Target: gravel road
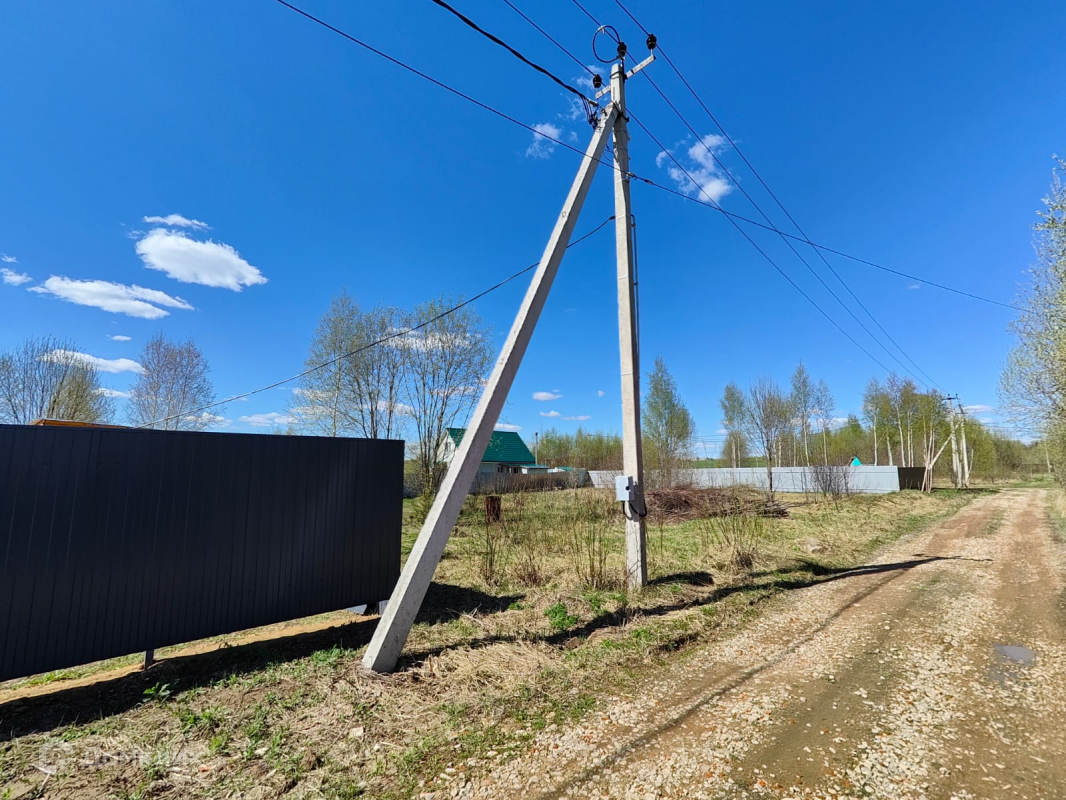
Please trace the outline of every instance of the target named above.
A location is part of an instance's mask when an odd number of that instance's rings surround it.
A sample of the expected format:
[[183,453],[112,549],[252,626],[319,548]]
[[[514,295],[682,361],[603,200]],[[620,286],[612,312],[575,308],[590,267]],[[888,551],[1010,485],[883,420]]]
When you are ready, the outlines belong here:
[[523,755],[455,792],[462,796],[484,798],[958,798],[1066,798],[1066,548],[1053,539],[1045,516],[1046,492],[1019,489],[982,497],[934,528],[901,540],[864,566],[789,595],[745,631],[728,640],[703,647],[628,696],[613,698],[580,727],[542,732]]

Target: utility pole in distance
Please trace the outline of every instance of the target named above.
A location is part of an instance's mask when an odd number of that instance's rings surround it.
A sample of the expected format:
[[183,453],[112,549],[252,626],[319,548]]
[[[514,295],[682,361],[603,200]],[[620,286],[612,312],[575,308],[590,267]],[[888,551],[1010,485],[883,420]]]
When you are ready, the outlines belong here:
[[622,504],[626,521],[626,560],[628,585],[632,588],[643,587],[647,582],[646,539],[646,512],[640,413],[640,368],[635,306],[635,295],[627,120],[626,116],[624,63],[618,62],[612,65],[611,90],[612,100],[618,112],[614,125],[614,156],[616,168],[614,180],[617,277],[623,425],[623,472],[632,479],[630,486],[631,500]]
[[969,456],[967,448],[966,434],[965,411],[960,398],[956,394],[956,398],[960,415],[961,452],[962,484],[963,488],[969,488],[970,476],[970,469]]

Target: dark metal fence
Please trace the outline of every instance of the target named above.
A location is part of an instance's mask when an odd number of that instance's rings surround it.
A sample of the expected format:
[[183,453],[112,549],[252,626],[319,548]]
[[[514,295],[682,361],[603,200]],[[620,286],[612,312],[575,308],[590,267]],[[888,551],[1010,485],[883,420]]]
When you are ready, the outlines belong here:
[[398,441],[133,430],[0,425],[0,681],[386,599],[399,576],[403,443]]
[[920,490],[923,488],[925,473],[925,467],[898,467],[899,481],[899,488],[902,490],[908,489],[913,490]]

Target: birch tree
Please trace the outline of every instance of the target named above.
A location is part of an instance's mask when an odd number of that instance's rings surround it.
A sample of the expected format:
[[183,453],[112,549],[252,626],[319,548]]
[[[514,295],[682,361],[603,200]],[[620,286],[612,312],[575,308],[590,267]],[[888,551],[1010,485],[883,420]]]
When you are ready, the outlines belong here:
[[775,381],[769,378],[761,378],[751,384],[744,406],[744,427],[751,440],[755,442],[761,449],[765,458],[769,491],[773,496],[773,468],[779,457],[779,445],[785,434],[791,431],[791,417],[792,411],[788,396]]
[[828,437],[834,417],[835,403],[831,390],[824,380],[820,380],[813,390],[812,395],[812,410],[820,428],[823,447],[823,462],[827,467],[829,463]]
[[[1066,455],[1066,376],[1066,183],[1062,180],[1066,169],[1066,160],[1056,157],[1050,191],[1043,201],[1044,208],[1033,227],[1036,260],[1029,272],[1027,286],[1018,300],[1021,311],[1010,327],[1016,339],[1000,381],[1001,404],[1018,426],[1041,434],[1051,444],[1049,461],[1061,461]],[[1058,476],[1062,481],[1062,469],[1057,469]]]
[[746,455],[747,441],[744,431],[746,414],[746,401],[744,393],[736,384],[732,382],[726,385],[720,404],[723,416],[722,420],[723,426],[727,433],[726,444],[723,449],[723,457],[727,452],[732,468],[737,468],[742,457]]
[[812,418],[814,411],[814,387],[809,373],[802,362],[797,367],[791,378],[791,393],[790,397],[802,443],[806,466],[811,466],[809,439]]
[[106,394],[99,372],[91,360],[80,353],[72,342],[49,337],[26,340],[9,352],[0,353],[0,422],[11,424],[27,424],[42,418],[97,423],[109,422],[114,417],[114,399]]
[[656,474],[659,486],[674,486],[681,463],[691,457],[690,444],[695,431],[692,416],[682,401],[675,381],[662,357],[656,357],[652,371],[647,375],[647,387],[642,410],[642,424],[648,467]]
[[491,359],[490,332],[481,319],[469,306],[444,316],[443,312],[458,304],[453,298],[442,297],[422,304],[407,316],[404,329],[429,322],[426,326],[396,341],[405,354],[403,375],[404,397],[417,440],[417,459],[424,486],[429,493],[435,493],[444,472],[438,462],[438,452],[448,428],[465,421],[477,402]]
[[344,291],[332,298],[330,306],[320,320],[313,337],[305,364],[313,371],[303,377],[289,410],[303,428],[324,436],[354,436],[372,438],[399,438],[402,434],[409,407],[402,402],[405,350],[388,340],[404,322],[403,313],[392,307],[378,307],[366,312]]
[[213,415],[201,413],[201,408],[214,402],[215,394],[209,377],[210,369],[206,358],[192,340],[179,343],[169,341],[162,333],[158,333],[147,342],[139,357],[142,370],[131,389],[128,407],[129,419],[132,425],[169,430],[204,430],[216,419]]

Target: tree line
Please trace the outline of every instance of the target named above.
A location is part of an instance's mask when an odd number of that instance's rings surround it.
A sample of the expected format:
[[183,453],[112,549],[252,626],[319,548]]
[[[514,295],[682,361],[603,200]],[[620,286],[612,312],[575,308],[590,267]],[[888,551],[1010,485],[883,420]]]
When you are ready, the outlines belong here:
[[412,438],[411,454],[417,467],[419,481],[426,491],[434,492],[444,474],[438,455],[448,427],[464,422],[478,400],[492,356],[491,331],[470,305],[445,313],[462,302],[445,295],[408,309],[385,305],[364,309],[344,291],[334,296],[312,336],[306,363],[309,371],[296,390],[290,411],[298,429],[319,435],[382,438]]
[[1066,160],[1056,157],[1050,190],[1043,200],[1043,210],[1039,211],[1033,229],[1036,260],[1029,270],[1028,281],[1016,303],[1021,313],[1010,326],[1016,340],[1009,354],[1000,382],[1001,406],[1006,409],[1015,424],[1040,439],[1048,467],[1062,484],[1066,475],[1066,185],[1063,181]]
[[129,392],[124,415],[120,418],[116,411],[116,400],[122,393],[105,388],[97,361],[80,351],[73,341],[51,337],[30,338],[8,352],[0,353],[0,422],[11,424],[28,424],[41,418],[105,424],[123,421],[133,426],[175,430],[203,430],[217,418],[205,412],[195,414],[190,411],[213,403],[215,398],[206,358],[192,341],[172,342],[159,332],[147,342],[139,354],[137,376]]

